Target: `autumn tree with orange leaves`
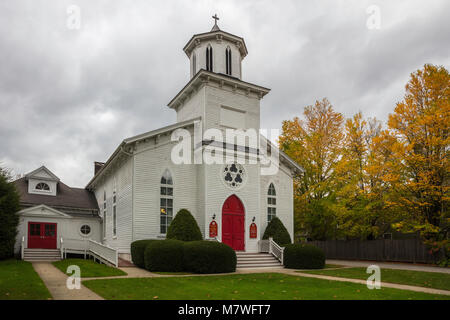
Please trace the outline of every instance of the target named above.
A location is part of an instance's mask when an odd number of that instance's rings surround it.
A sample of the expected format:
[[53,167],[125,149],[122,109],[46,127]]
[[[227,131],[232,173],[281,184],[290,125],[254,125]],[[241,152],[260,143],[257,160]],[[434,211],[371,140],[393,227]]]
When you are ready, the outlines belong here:
[[327,99],[316,101],[315,106],[307,106],[304,111],[305,122],[296,117],[292,120],[283,121],[282,134],[279,138],[280,148],[305,169],[305,173],[295,180],[295,228],[297,232],[304,232],[316,239],[324,239],[336,236],[336,220],[332,208],[334,194],[333,183],[335,172],[335,166],[339,159],[341,151],[341,146],[344,135],[342,129],[344,119],[342,115],[334,111],[332,106]]
[[449,169],[450,79],[449,72],[443,67],[425,65],[423,69],[414,72],[406,86],[406,93],[403,100],[396,105],[393,113],[389,115],[388,128],[383,130],[380,122],[374,119],[365,120],[360,112],[345,122],[342,114],[335,111],[328,100],[316,101],[315,105],[306,107],[304,113],[304,120],[296,119],[283,121],[282,133],[279,139],[279,147],[305,169],[304,174],[294,179],[295,189],[295,221],[296,231],[316,240],[343,238],[376,239],[389,230],[396,230],[407,233],[420,233],[425,241],[448,262],[449,244],[448,240],[450,220],[448,207],[449,195]]
[[395,213],[393,209],[386,209],[386,203],[389,186],[384,183],[383,178],[386,162],[392,159],[392,152],[386,152],[386,147],[390,140],[383,139],[383,134],[380,122],[375,119],[364,120],[361,111],[352,118],[346,120],[345,127],[345,136],[342,147],[340,160],[336,166],[336,176],[334,189],[336,194],[334,208],[335,215],[339,225],[339,234],[343,237],[353,239],[375,239],[390,231],[391,225],[395,220]]
[[388,125],[390,130],[391,139],[396,139],[390,150],[395,156],[396,161],[390,163],[390,173],[384,176],[385,182],[391,185],[391,197],[388,207],[397,209],[401,214],[400,222],[394,226],[398,229],[405,232],[420,232],[426,242],[433,246],[434,252],[443,249],[448,257],[449,242],[448,242],[450,219],[448,207],[449,196],[450,116],[450,74],[445,68],[426,64],[423,69],[414,72],[406,86],[406,93],[403,100],[396,105],[394,113],[389,115]]

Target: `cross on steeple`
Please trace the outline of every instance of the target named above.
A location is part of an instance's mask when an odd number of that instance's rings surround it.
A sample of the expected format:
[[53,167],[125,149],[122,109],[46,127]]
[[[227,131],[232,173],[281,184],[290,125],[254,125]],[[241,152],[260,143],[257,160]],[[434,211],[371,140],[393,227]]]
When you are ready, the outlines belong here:
[[218,31],[220,30],[217,24],[217,22],[219,19],[219,17],[217,15],[216,13],[214,16],[211,17],[215,20],[215,23],[211,31],[213,32],[214,31]]
[[221,20],[220,19],[217,15],[216,13],[214,16],[211,17],[215,20],[215,25],[217,25],[217,20]]

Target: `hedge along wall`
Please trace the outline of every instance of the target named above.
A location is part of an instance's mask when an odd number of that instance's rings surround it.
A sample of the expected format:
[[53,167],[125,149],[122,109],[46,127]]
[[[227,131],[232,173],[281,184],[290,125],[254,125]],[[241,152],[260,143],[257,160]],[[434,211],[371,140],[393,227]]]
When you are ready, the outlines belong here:
[[194,241],[184,243],[184,260],[185,270],[196,273],[222,273],[235,272],[237,260],[235,251],[227,245],[222,243],[209,241]]
[[136,240],[138,241],[134,241],[131,245],[131,254],[133,263],[137,266],[141,268],[145,268],[145,264],[144,257],[145,250],[148,244],[154,241],[162,241],[160,240]]
[[147,270],[157,272],[179,272],[185,270],[184,265],[184,261],[183,257],[184,253],[183,246],[185,242],[178,240],[167,239],[169,240],[153,241],[147,244],[144,255],[145,267]]
[[320,249],[314,246],[305,244],[290,244],[285,247],[284,252],[284,265],[286,268],[299,269],[320,269],[324,268],[325,264],[325,253]]

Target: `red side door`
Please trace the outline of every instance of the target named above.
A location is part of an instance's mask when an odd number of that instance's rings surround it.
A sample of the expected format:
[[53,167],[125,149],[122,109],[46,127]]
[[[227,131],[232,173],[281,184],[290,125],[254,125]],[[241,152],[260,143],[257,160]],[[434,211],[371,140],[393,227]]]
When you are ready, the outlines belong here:
[[28,227],[28,248],[54,249],[58,248],[57,247],[57,223],[29,222]]
[[232,194],[225,202],[222,209],[222,242],[228,245],[234,249],[240,251],[245,249],[245,213],[244,208],[242,203],[238,197]]

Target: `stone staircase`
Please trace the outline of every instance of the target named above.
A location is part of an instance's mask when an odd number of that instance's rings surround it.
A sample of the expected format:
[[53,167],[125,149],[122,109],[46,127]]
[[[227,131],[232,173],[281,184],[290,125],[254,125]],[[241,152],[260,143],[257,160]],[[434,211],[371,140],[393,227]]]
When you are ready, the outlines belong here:
[[24,261],[56,261],[61,260],[61,253],[59,249],[24,249]]
[[283,267],[279,260],[272,255],[268,253],[254,253],[236,252],[237,258],[237,268],[254,268],[267,267],[265,268]]

